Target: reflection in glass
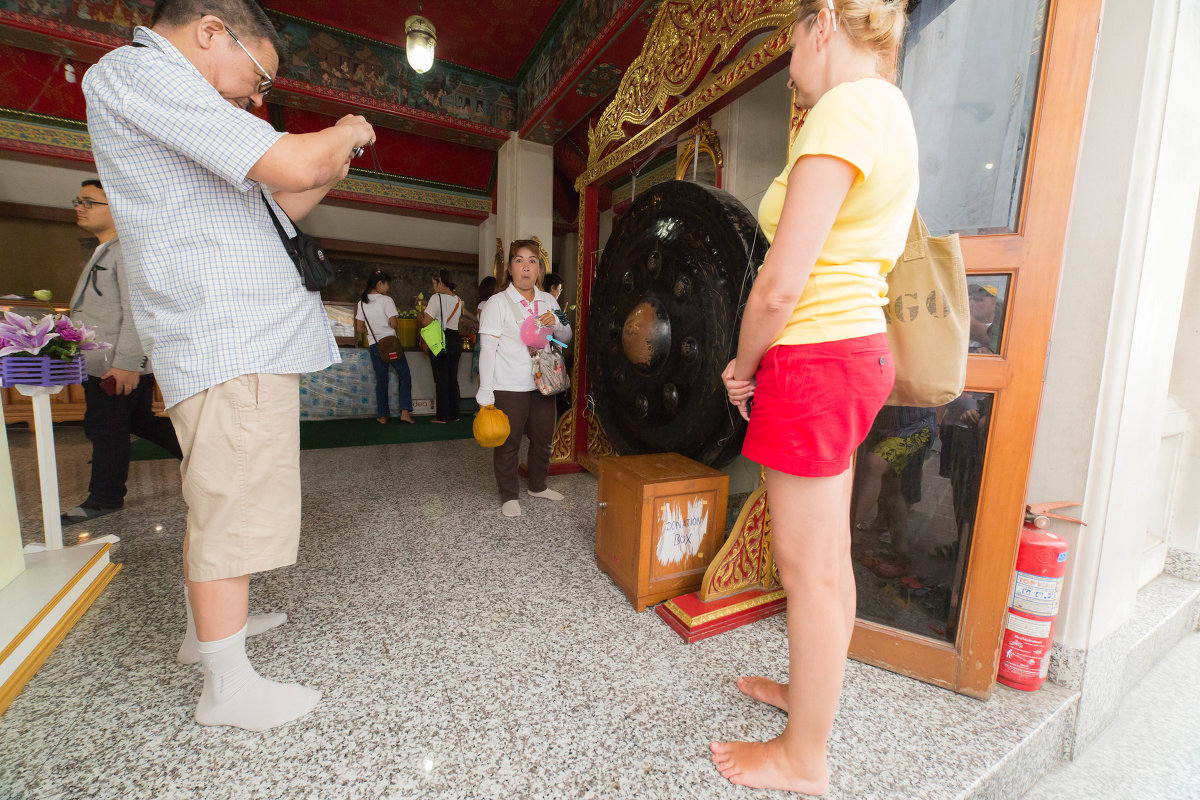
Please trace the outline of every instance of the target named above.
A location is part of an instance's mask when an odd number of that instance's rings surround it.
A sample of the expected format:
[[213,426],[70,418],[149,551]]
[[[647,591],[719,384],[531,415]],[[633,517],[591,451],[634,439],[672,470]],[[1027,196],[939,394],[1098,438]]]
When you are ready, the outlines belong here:
[[909,26],[900,65],[901,85],[912,108],[919,143],[921,187],[918,205],[931,232],[998,233],[1015,231],[1024,176],[1049,0],[920,0],[910,5]]
[[968,391],[947,405],[937,408],[884,407],[857,455],[852,516],[852,555],[857,584],[858,617],[916,634],[953,642],[956,633],[966,566],[978,501],[993,395]]
[[1001,351],[1008,296],[1010,276],[1005,274],[974,274],[967,277],[970,319],[969,352],[986,355],[999,355]]

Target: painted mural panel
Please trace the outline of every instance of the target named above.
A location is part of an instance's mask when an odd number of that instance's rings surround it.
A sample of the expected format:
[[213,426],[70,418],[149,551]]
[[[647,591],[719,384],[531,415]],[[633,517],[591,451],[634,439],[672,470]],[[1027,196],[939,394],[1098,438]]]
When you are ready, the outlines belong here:
[[[573,7],[565,16],[563,24],[542,47],[521,83],[518,93],[518,117],[523,120],[546,98],[553,87],[567,72],[623,6],[630,4],[636,6],[645,5],[639,16],[639,23],[648,28],[663,0],[571,0]],[[613,73],[614,65],[599,65],[584,81],[592,91],[603,95],[615,88],[620,78],[619,68]]]
[[[291,52],[281,73],[284,78],[353,93],[430,113],[510,130],[516,127],[516,90],[512,85],[438,61],[428,73],[419,76],[408,66],[404,49],[275,12],[268,12]],[[155,0],[0,0],[0,9],[125,39],[130,38],[134,26],[147,24]]]
[[285,77],[433,113],[509,130],[516,126],[516,91],[508,84],[440,62],[425,74],[417,74],[408,66],[404,49],[269,11],[290,51]]

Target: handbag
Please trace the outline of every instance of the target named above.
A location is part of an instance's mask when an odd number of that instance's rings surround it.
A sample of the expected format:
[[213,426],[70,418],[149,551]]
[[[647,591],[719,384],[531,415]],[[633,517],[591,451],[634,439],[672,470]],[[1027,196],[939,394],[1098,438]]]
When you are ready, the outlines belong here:
[[[434,356],[440,355],[446,347],[446,339],[445,332],[437,318],[433,318],[430,323],[420,329],[420,338],[419,343],[423,351],[428,354]],[[461,303],[461,298],[456,304],[451,313],[451,317],[456,313]],[[440,313],[443,309],[440,293],[438,297]]]
[[373,331],[371,324],[360,301],[359,307],[362,312],[363,319],[372,337],[375,341],[380,358],[386,363],[397,361],[403,356],[404,351],[397,336],[393,335],[386,336],[381,339],[377,338]]
[[904,253],[888,276],[888,303],[884,308],[887,325],[887,338],[894,359],[896,381],[884,405],[918,407],[942,406],[960,396],[965,385],[970,323],[965,268],[957,234],[933,237],[915,209]]
[[286,252],[293,262],[302,278],[306,289],[310,291],[317,292],[331,284],[335,278],[335,270],[317,240],[301,231],[289,217],[289,221],[296,232],[296,237],[289,237],[283,227],[264,191],[262,196],[270,214],[272,221]]
[[[570,379],[562,349],[558,344],[550,343],[546,348],[529,348],[532,376],[537,390],[543,395],[549,396],[561,393],[570,388]],[[521,307],[509,297],[509,301],[513,308],[515,320],[521,318]],[[531,317],[534,312],[528,312]]]
[[533,378],[538,391],[543,395],[557,395],[570,388],[570,380],[566,367],[562,349],[556,344],[551,343],[547,348],[534,350],[531,356]]

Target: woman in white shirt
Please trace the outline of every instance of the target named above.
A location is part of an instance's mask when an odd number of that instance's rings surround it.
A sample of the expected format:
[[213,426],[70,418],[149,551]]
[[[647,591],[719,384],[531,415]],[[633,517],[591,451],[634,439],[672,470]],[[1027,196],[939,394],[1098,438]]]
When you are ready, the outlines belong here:
[[436,391],[435,412],[435,423],[456,422],[460,417],[460,393],[458,381],[459,362],[462,352],[462,340],[458,331],[460,320],[464,317],[474,321],[474,315],[465,310],[463,302],[454,292],[456,285],[451,279],[448,271],[442,269],[432,279],[433,291],[420,321],[423,327],[436,318],[445,333],[445,347],[438,356],[429,353]]
[[393,367],[399,377],[399,402],[401,410],[400,418],[403,422],[412,423],[411,374],[403,350],[400,351],[400,357],[389,364],[383,361],[378,350],[378,340],[396,335],[395,328],[398,313],[393,299],[387,294],[391,277],[383,271],[376,271],[368,279],[356,311],[356,332],[361,336],[365,331],[369,345],[369,351],[376,378],[377,422],[385,425],[390,415],[389,400],[389,366]]
[[556,415],[556,397],[541,395],[534,383],[529,349],[521,339],[521,324],[530,316],[537,317],[541,326],[553,328],[552,336],[565,344],[571,340],[573,332],[554,298],[535,287],[542,269],[538,244],[530,240],[515,240],[510,247],[506,287],[491,298],[484,307],[479,323],[480,383],[476,398],[480,406],[494,405],[509,417],[510,435],[506,442],[494,450],[494,472],[505,517],[520,516],[518,458],[523,432],[529,436],[528,467],[528,495],[552,500],[561,500],[563,496],[546,486]]

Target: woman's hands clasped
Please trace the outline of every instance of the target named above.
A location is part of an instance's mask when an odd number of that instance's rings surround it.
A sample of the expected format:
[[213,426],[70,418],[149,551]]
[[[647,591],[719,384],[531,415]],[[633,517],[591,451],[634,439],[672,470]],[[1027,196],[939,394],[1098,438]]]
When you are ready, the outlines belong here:
[[742,417],[748,421],[750,412],[750,403],[754,393],[756,384],[754,379],[746,380],[735,380],[736,359],[732,359],[721,375],[731,404],[737,407]]

